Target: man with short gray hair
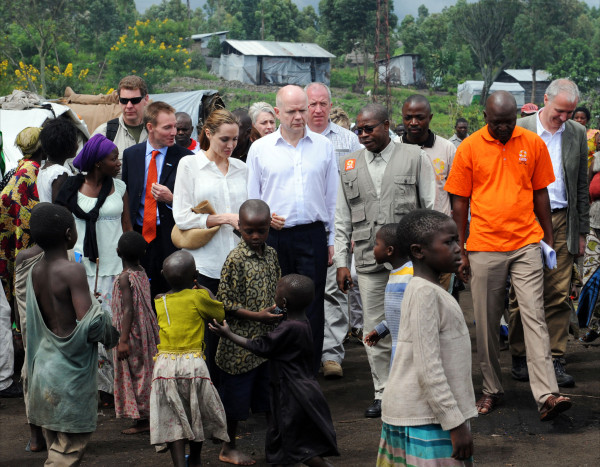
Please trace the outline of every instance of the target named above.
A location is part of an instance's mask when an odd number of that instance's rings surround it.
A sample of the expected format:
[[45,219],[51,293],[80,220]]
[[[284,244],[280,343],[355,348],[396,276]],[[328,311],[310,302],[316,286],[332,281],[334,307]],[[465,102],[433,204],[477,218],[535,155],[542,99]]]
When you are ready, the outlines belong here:
[[[556,79],[548,86],[544,98],[544,107],[533,115],[517,120],[518,125],[536,133],[544,140],[550,154],[556,180],[548,186],[550,200],[557,265],[555,269],[544,269],[544,307],[556,377],[559,387],[574,387],[574,379],[564,370],[564,359],[567,343],[571,310],[568,302],[574,257],[583,255],[586,235],[589,231],[589,203],[587,169],[587,157],[588,153],[586,131],[584,127],[571,119],[579,99],[579,90],[575,83],[566,79]],[[513,360],[512,377],[525,382],[529,379],[526,362],[523,332],[518,305],[513,303],[510,310],[509,339]]]

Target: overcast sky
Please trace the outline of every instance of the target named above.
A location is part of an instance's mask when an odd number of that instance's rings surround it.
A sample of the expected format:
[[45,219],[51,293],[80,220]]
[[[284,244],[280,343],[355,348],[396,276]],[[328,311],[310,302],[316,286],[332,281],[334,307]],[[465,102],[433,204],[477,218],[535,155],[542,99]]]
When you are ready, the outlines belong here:
[[[455,4],[456,0],[418,0],[411,2],[404,0],[395,0],[394,3],[396,13],[401,20],[406,14],[412,14],[416,16],[418,8],[421,4],[426,5],[430,12],[430,13],[439,12],[446,6]],[[161,0],[135,0],[137,8],[140,12],[144,12],[150,5],[161,3]],[[306,6],[311,5],[318,11],[319,0],[293,0],[298,6],[301,9]],[[194,9],[203,5],[206,1],[202,0],[191,0],[191,7]]]
[[[394,0],[395,11],[401,21],[404,16],[408,14],[417,15],[418,7],[423,4],[427,7],[430,13],[441,12],[444,7],[455,4],[457,0],[418,0],[414,1],[400,0]],[[143,13],[150,5],[161,3],[161,0],[135,0],[138,11]],[[293,0],[301,10],[304,6],[312,5],[318,11],[319,0]],[[191,7],[195,9],[203,5],[206,0],[191,0]],[[600,7],[600,0],[584,0],[588,5]]]

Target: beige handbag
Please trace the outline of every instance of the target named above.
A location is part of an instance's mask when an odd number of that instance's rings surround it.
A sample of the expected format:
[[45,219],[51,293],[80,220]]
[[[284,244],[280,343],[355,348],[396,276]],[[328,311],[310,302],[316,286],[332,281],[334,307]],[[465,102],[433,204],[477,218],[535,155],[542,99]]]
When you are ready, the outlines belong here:
[[[221,226],[216,226],[208,228],[194,228],[187,230],[181,230],[176,224],[172,230],[171,237],[174,247],[192,250],[200,248],[206,245],[213,237]],[[195,207],[190,210],[197,214],[217,214],[208,200],[204,200]]]

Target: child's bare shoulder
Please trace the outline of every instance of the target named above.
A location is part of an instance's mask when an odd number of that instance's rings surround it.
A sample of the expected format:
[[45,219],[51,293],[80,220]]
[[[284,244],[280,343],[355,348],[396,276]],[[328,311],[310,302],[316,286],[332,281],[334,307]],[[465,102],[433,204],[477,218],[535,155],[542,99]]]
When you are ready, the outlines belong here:
[[19,266],[23,262],[43,252],[43,250],[39,246],[35,245],[34,246],[20,251],[17,255],[15,261],[15,267]]

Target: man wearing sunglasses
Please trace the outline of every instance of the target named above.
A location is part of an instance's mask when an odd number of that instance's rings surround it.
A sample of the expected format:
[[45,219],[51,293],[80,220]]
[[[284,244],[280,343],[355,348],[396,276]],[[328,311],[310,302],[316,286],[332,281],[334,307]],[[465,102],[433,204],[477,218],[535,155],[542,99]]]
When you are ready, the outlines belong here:
[[[418,146],[396,143],[389,137],[389,119],[387,110],[379,104],[369,104],[361,109],[357,117],[355,132],[364,148],[340,159],[341,183],[338,190],[335,219],[335,264],[344,265],[353,241],[356,266],[363,307],[364,321],[363,334],[368,334],[385,318],[384,307],[384,295],[389,273],[382,265],[376,265],[373,250],[376,233],[383,224],[399,222],[403,215],[417,208],[433,209],[436,201],[436,179],[433,166],[427,154]],[[388,376],[391,353],[391,339],[383,339],[374,347],[365,346],[375,388],[375,399],[365,412],[366,417],[378,418],[381,414],[381,400]],[[339,289],[346,292],[353,284],[349,268],[337,266],[337,281]]]
[[146,141],[148,135],[143,123],[144,109],[149,100],[146,82],[141,78],[134,75],[123,77],[119,83],[117,91],[119,96],[119,102],[122,112],[121,116],[115,119],[109,121],[101,125],[95,130],[93,134],[101,134],[111,140],[117,145],[119,152],[119,159],[122,161],[123,154],[126,149],[136,144]]

